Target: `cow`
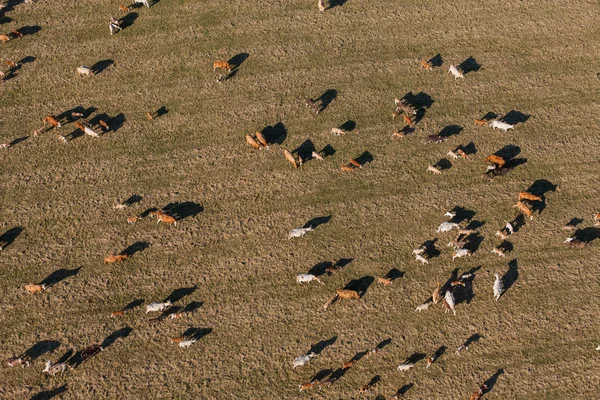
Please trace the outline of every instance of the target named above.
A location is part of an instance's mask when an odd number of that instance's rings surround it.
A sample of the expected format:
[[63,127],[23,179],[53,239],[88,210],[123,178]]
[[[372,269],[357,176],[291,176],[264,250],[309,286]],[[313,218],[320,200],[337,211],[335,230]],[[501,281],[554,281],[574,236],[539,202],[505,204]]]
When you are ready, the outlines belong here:
[[232,68],[229,62],[220,60],[218,60],[213,62],[213,71],[215,71],[218,69],[224,69],[230,72]]
[[79,77],[88,76],[93,76],[94,74],[94,73],[89,67],[83,66],[81,66],[76,68],[76,70],[79,76]]
[[451,73],[453,75],[455,79],[459,78],[463,78],[464,80],[464,76],[459,70],[456,66],[452,65],[449,68],[449,73]]
[[510,129],[514,129],[514,125],[509,124],[505,122],[497,120],[495,120],[490,122],[490,126],[494,129],[500,129],[506,132]]

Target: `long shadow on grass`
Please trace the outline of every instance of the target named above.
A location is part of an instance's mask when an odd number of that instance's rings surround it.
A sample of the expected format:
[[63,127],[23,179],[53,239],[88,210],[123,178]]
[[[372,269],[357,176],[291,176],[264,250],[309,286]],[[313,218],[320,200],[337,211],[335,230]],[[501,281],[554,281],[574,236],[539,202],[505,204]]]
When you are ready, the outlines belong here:
[[488,393],[492,390],[496,383],[499,377],[504,373],[504,369],[501,368],[483,383],[488,387],[485,391],[484,389],[484,394]]
[[32,362],[41,356],[45,354],[54,352],[61,344],[60,342],[53,340],[42,340],[34,345],[23,353],[20,357],[26,359],[31,362]]
[[182,220],[191,217],[195,216],[200,213],[204,210],[203,206],[197,203],[189,201],[178,203],[180,202],[171,203],[162,208],[163,210],[168,213],[174,217],[178,220]]
[[171,301],[169,302],[174,303],[178,301],[183,299],[185,297],[190,295],[196,291],[197,287],[197,285],[195,285],[191,287],[184,287],[176,289],[167,297],[164,300],[164,302]]
[[103,344],[102,342],[101,347],[105,349],[115,343],[118,339],[122,339],[128,337],[133,330],[131,327],[125,327],[123,328],[118,330],[112,333],[104,339]]
[[146,249],[150,246],[150,242],[141,241],[139,241],[129,246],[124,250],[123,250],[121,254],[127,255],[129,257],[133,256],[133,255]]
[[107,59],[96,62],[91,68],[91,69],[95,75],[96,75],[100,74],[112,65],[114,65],[114,60],[110,59]]
[[131,26],[135,21],[138,17],[140,15],[136,12],[131,12],[129,13],[119,20],[121,23],[121,29],[125,29]]
[[315,353],[316,355],[320,354],[323,350],[332,345],[337,341],[337,336],[333,336],[332,338],[325,340],[323,340],[311,346],[307,354],[310,353]]
[[268,126],[262,129],[261,132],[265,138],[266,142],[270,144],[282,144],[286,140],[287,136],[287,130],[285,126],[281,121],[272,126]]
[[82,267],[71,269],[71,270],[63,268],[53,272],[40,283],[48,287],[54,286],[65,279],[78,274]]
[[361,298],[365,295],[368,289],[374,281],[374,277],[370,276],[366,276],[359,279],[350,281],[344,288],[344,290],[352,290],[357,292]]
[[4,233],[0,236],[0,249],[5,249],[14,242],[17,237],[22,233],[23,229],[22,227],[15,227],[10,229]]
[[508,264],[509,270],[503,275],[501,279],[504,289],[502,295],[512,287],[518,278],[519,276],[517,259],[512,259]]
[[33,396],[32,396],[30,400],[48,400],[53,398],[64,393],[68,390],[66,382],[65,384],[57,388],[41,392]]

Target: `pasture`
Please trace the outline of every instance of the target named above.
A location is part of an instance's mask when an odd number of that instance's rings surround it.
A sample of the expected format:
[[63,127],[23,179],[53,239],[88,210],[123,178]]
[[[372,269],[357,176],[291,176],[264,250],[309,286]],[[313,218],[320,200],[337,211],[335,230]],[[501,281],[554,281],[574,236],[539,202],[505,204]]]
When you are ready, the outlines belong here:
[[[321,14],[315,1],[164,0],[120,14],[117,1],[39,1],[29,5],[16,3],[0,22],[0,34],[25,27],[25,36],[0,44],[0,60],[25,61],[0,87],[0,141],[14,144],[0,153],[0,294],[0,354],[4,360],[27,351],[33,360],[28,368],[2,366],[0,398],[11,399],[151,399],[315,399],[388,398],[402,387],[405,399],[465,399],[484,382],[490,383],[484,399],[536,399],[593,398],[600,386],[598,276],[600,231],[592,225],[598,204],[598,4],[590,1],[508,0],[433,2],[339,0]],[[71,112],[85,112],[87,120],[110,119],[113,129],[99,138],[75,134],[65,143],[57,140],[55,128],[34,138],[45,116]],[[493,233],[515,217],[518,191],[543,191],[545,207],[508,239],[514,248],[502,259],[489,251],[501,242]],[[476,228],[481,237],[471,256],[452,261],[449,243],[455,233],[435,233],[446,211],[462,207],[462,227]],[[456,315],[446,314],[440,304],[415,313],[437,285],[475,269],[471,294],[457,300]],[[50,378],[41,374],[46,360],[58,361],[92,344],[104,345],[104,351],[72,370]],[[402,118],[391,120],[395,98],[406,96],[419,104],[422,116],[413,133],[399,139],[391,134],[403,128]],[[299,385],[338,370],[345,361],[384,342],[383,352],[361,359],[331,386],[299,393]],[[181,309],[195,310],[184,318],[149,324],[144,304],[168,300]],[[515,160],[515,170],[491,181],[483,178],[486,156],[500,151]],[[173,227],[147,217],[129,225],[126,218],[171,204],[182,217]],[[283,156],[283,149],[325,149],[328,156],[293,169]],[[472,124],[488,113],[509,114],[521,121],[508,133]],[[461,144],[476,150],[468,159],[453,160],[439,177],[425,170]],[[298,285],[294,278],[325,261],[344,267],[317,282]],[[568,248],[563,242],[571,233],[560,228],[574,218],[591,246],[580,250]],[[341,300],[324,312],[323,303],[349,284],[362,288],[362,299]],[[240,64],[229,79],[218,82],[211,63],[234,58]],[[277,142],[262,151],[250,148],[243,137],[260,130]],[[428,240],[440,253],[421,266],[410,252]],[[511,278],[499,302],[493,299],[494,272]],[[292,360],[316,346],[320,353],[306,365],[292,372]],[[321,224],[305,236],[288,240],[287,234],[317,218]],[[304,98],[324,99],[327,107],[317,116],[304,105]],[[199,340],[186,350],[169,341],[188,332]],[[126,18],[128,26],[111,37],[108,25],[109,17]],[[473,69],[456,81],[448,72],[448,66],[465,63]],[[428,73],[418,62],[440,54],[443,64]],[[103,264],[105,255],[126,251],[131,256],[121,263]],[[352,157],[368,162],[348,174],[339,170]],[[27,294],[24,284],[49,282],[45,292]],[[75,71],[82,64],[100,71],[93,77],[78,77]],[[394,268],[400,276],[387,287],[376,282]],[[423,144],[427,135],[450,134],[444,143]],[[397,372],[396,367],[411,357],[418,362],[407,372]],[[470,337],[479,338],[460,356],[454,351]],[[440,349],[441,356],[426,370],[424,358]],[[66,136],[77,130],[72,121],[57,131]],[[368,394],[358,396],[359,387],[378,379]],[[351,128],[343,137],[330,134],[331,127]],[[120,318],[110,316],[130,303],[133,309]],[[123,211],[113,207],[130,197],[133,203]],[[146,113],[161,110],[151,121]]]

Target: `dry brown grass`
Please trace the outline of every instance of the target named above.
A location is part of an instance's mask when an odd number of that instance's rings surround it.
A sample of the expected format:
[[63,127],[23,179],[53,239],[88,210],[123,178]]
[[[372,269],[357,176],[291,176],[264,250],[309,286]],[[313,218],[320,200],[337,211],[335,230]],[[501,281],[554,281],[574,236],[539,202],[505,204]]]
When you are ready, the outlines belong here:
[[[116,398],[296,399],[299,386],[321,370],[334,368],[391,337],[383,353],[362,359],[331,387],[302,394],[306,398],[358,398],[358,389],[376,375],[381,377],[368,396],[391,396],[397,389],[412,382],[404,399],[463,399],[501,368],[504,372],[485,399],[558,399],[594,396],[600,383],[598,360],[597,247],[566,249],[561,226],[574,217],[583,218],[582,227],[593,226],[592,214],[597,212],[597,86],[596,71],[598,7],[590,1],[454,1],[452,5],[400,1],[361,2],[353,0],[319,14],[315,2],[202,1],[162,0],[149,9],[137,8],[134,24],[110,38],[107,19],[119,15],[117,1],[76,2],[40,0],[32,6],[17,5],[0,27],[2,32],[38,24],[40,32],[0,45],[3,61],[35,57],[0,86],[0,143],[31,135],[45,115],[56,115],[78,106],[127,118],[121,128],[98,139],[83,135],[63,145],[52,132],[25,140],[2,152],[0,171],[0,233],[19,226],[24,231],[0,253],[0,356],[8,359],[47,339],[60,343],[52,354],[43,354],[27,369],[4,367],[0,397],[10,399],[56,394],[65,399]],[[516,194],[543,178],[560,188],[546,194],[548,206],[511,239],[515,248],[504,260],[488,252],[500,242],[492,234],[515,215]],[[434,234],[444,212],[458,205],[475,211],[484,240],[473,256],[452,262],[446,244],[454,234]],[[478,266],[472,302],[457,304],[457,316],[445,315],[440,305],[418,314],[413,309],[457,268],[462,272]],[[142,305],[118,320],[109,315],[134,300],[163,301],[174,289],[198,287],[174,305],[203,302],[190,318],[149,325]],[[50,378],[41,375],[44,362],[95,343],[128,326],[131,333],[73,371]],[[412,135],[395,141],[390,134],[402,128],[400,120],[392,121],[393,99],[409,92],[429,94],[434,102]],[[361,300],[342,300],[323,313],[322,304],[353,279],[382,276],[394,267],[405,274],[388,287],[373,283]],[[129,225],[125,218],[174,202],[195,202],[205,209],[171,227],[146,218]],[[507,145],[518,146],[526,163],[491,183],[481,179],[485,157]],[[318,150],[329,144],[337,151],[322,162],[310,161],[295,171],[283,158],[282,148],[294,149],[309,138]],[[502,114],[514,109],[532,116],[507,134],[473,126],[473,120],[491,111]],[[296,285],[294,278],[319,262],[350,258],[354,261],[319,284]],[[280,122],[288,129],[284,143],[257,152],[245,144],[244,136]],[[435,177],[424,170],[457,145],[474,142],[478,152]],[[497,303],[492,299],[493,272],[505,273],[511,260],[517,259],[519,278]],[[218,83],[211,62],[248,52],[249,56],[232,79]],[[24,284],[40,282],[55,270],[82,268],[76,273],[36,296],[25,293]],[[431,354],[442,345],[448,349],[427,371],[424,360],[402,374],[394,369],[413,353]],[[441,255],[423,266],[415,262],[410,250],[436,236]],[[333,88],[338,97],[317,117],[304,107],[303,97],[318,96]],[[319,341],[338,338],[307,365],[293,372],[291,362]],[[287,240],[287,232],[313,218],[328,215],[332,219],[303,238]],[[186,350],[169,341],[190,327],[212,331]],[[483,67],[455,82],[446,68],[473,56]],[[103,257],[144,241],[150,246],[118,264],[103,265]],[[78,78],[74,68],[108,59],[115,63],[93,78]],[[425,136],[438,133],[449,124],[465,128],[442,144],[423,145]],[[374,161],[348,175],[339,171],[341,165],[368,150]],[[424,72],[417,60],[442,54],[444,67]],[[357,122],[355,130],[336,138],[328,130],[349,120]],[[123,212],[112,206],[136,193],[144,198]],[[483,337],[458,357],[454,349],[475,333]],[[164,106],[169,112],[149,122],[145,114]],[[64,134],[76,129],[72,123],[61,128]]]

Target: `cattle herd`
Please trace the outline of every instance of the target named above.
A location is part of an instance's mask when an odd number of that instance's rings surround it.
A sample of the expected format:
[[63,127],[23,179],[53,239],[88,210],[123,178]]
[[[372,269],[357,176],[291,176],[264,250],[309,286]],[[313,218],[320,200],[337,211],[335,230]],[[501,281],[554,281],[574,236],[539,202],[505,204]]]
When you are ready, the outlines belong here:
[[[464,209],[457,207],[446,212],[437,229],[430,227],[441,239],[445,236],[452,251],[446,255],[449,262],[460,263],[460,258],[477,256],[482,238],[476,227],[465,223]],[[514,194],[516,215],[507,215],[505,225],[498,227],[495,235],[500,242],[488,251],[502,258],[514,248],[509,241],[528,220],[533,221],[535,212],[542,210],[547,201],[544,190],[532,186]],[[473,290],[472,283],[478,273],[475,269],[458,276],[454,276],[445,283],[438,282],[430,297],[414,307],[416,312],[429,312],[437,306],[450,316],[466,312],[466,305],[458,306],[457,300]],[[59,133],[65,124],[72,123],[83,134],[98,138],[112,129],[111,122],[100,119],[95,124],[88,121],[83,113],[73,111],[61,116],[39,116],[44,126],[34,132],[35,137],[53,129],[62,142],[67,143],[70,136]],[[425,114],[421,104],[409,95],[402,98],[389,99],[392,120],[402,117],[403,127],[393,132],[391,137],[395,142],[417,137],[419,126]],[[491,180],[505,176],[515,168],[516,162],[512,157],[499,151],[484,158],[481,169],[482,179]],[[93,344],[81,350],[70,359],[55,363],[48,359],[41,373],[52,375],[66,373],[105,349],[100,345]],[[296,382],[300,391],[328,388],[360,361],[360,357],[348,361],[339,360],[340,367],[327,377],[316,377],[306,382]],[[442,177],[449,163],[476,158],[474,149],[460,146],[441,152],[452,160],[444,158],[438,163],[423,166],[423,174],[429,172]],[[473,121],[476,129],[487,127],[506,133],[524,122],[510,114],[500,115],[491,112]],[[345,288],[332,289],[331,296],[323,305],[323,314],[336,303],[360,301],[364,294],[361,288]],[[327,155],[316,151],[305,153],[280,148],[280,154],[296,169],[301,170],[303,164],[311,160],[324,161]],[[173,311],[171,299],[146,304],[146,313],[162,312],[161,316],[149,321],[156,322],[187,317],[185,312]],[[128,216],[126,222],[131,225],[144,218],[156,218],[156,222],[176,226],[180,217],[166,209],[155,209],[146,215]],[[244,135],[250,151],[267,151],[279,144],[262,131]],[[325,286],[323,275],[339,273],[340,268],[334,266],[326,268],[323,274],[299,272],[295,277],[297,284],[310,284],[314,281]],[[495,271],[493,281],[489,282],[489,296],[498,301],[502,300],[509,277]],[[436,250],[429,241],[411,250],[417,263],[428,264]],[[370,160],[353,157],[338,168],[344,173],[356,173],[367,166]],[[318,353],[312,351],[290,358],[292,369],[307,368]],[[288,231],[287,240],[299,240],[314,231],[319,224],[310,224]],[[435,73],[442,67],[433,60],[421,59],[415,62],[415,68],[423,67],[423,73]],[[190,348],[201,336],[193,334],[169,339],[182,348]],[[447,71],[460,85],[469,81],[460,65],[450,65]],[[25,367],[31,364],[28,354],[24,353],[6,360],[9,367]],[[238,66],[224,60],[214,60],[212,67],[214,72],[229,73]],[[318,100],[304,97],[303,102],[316,117],[326,109]],[[490,389],[486,383],[473,382],[474,391],[470,396],[471,400],[481,399]],[[125,262],[132,255],[127,252],[106,255],[103,261],[108,264]],[[24,282],[23,289],[33,295],[49,289],[48,284]],[[424,137],[424,144],[436,146],[446,141],[450,135],[441,133]],[[582,249],[589,243],[574,235],[565,240],[567,247]],[[418,360],[407,359],[402,361],[396,368],[399,373],[418,367]],[[118,34],[123,28],[123,19],[111,18],[109,22],[110,35]],[[74,71],[81,78],[92,79],[96,73],[91,67],[81,66]],[[133,6],[151,7],[147,0],[135,0],[131,6],[118,6],[119,12],[129,12]],[[378,283],[387,288],[398,278],[392,274],[378,277]],[[19,38],[23,35],[18,31],[0,35],[0,41],[5,43]],[[341,126],[331,128],[331,134],[342,137],[349,136],[346,129]],[[429,368],[440,355],[435,353],[428,356],[422,368]],[[370,382],[355,390],[360,394],[367,393],[376,382]],[[456,355],[467,352],[470,340],[457,346]],[[112,312],[111,317],[121,318],[131,310],[125,308]],[[383,345],[366,352],[367,359],[383,351]],[[318,11],[327,13],[327,2],[318,0]],[[19,68],[18,62],[6,61],[10,69]],[[401,390],[386,398],[397,399],[404,394]],[[148,112],[146,116],[150,121],[157,117],[156,113]],[[115,209],[127,210],[127,204],[116,204]],[[600,213],[594,216],[595,226],[600,225]],[[217,81],[222,82],[229,77],[219,73]],[[575,230],[574,226],[565,225],[564,230]],[[4,143],[0,147],[8,149],[11,145]],[[454,231],[456,236],[448,237]]]

